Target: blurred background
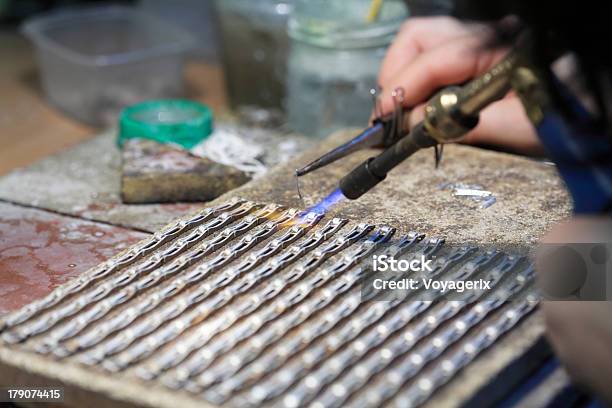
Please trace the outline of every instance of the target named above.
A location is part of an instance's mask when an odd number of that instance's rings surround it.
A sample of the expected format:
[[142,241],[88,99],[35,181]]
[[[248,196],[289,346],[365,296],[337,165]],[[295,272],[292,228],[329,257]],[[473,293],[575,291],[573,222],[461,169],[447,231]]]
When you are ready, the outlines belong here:
[[216,123],[224,120],[282,128],[315,140],[341,128],[366,125],[372,106],[371,88],[375,87],[378,68],[386,50],[403,21],[412,16],[449,13],[449,0],[196,0],[82,1],[70,0],[0,0],[0,175],[93,136],[104,128],[116,126],[119,114],[126,107],[142,101],[165,98],[183,98],[203,103],[213,110]]

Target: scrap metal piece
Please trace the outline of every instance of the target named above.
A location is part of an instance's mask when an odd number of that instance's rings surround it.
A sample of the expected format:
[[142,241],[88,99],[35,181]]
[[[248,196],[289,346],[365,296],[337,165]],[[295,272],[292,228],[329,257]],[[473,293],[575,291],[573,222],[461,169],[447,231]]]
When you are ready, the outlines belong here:
[[495,195],[490,191],[486,190],[481,186],[476,184],[454,183],[444,183],[439,186],[440,189],[449,189],[453,191],[453,196],[470,198],[474,201],[481,203],[478,208],[485,209],[491,206],[497,202]]
[[456,188],[454,191],[453,195],[458,196],[479,197],[487,197],[491,196],[492,193],[490,191],[474,189],[462,188]]

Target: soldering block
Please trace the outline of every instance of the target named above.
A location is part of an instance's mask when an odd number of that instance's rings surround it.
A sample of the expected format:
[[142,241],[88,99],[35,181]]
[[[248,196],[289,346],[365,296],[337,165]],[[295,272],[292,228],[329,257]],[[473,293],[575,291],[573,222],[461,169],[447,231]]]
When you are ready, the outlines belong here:
[[121,196],[124,203],[136,204],[147,203],[209,201],[249,181],[250,177],[239,169],[219,163],[209,159],[196,156],[187,151],[180,148],[146,139],[132,139],[125,142],[122,152]]

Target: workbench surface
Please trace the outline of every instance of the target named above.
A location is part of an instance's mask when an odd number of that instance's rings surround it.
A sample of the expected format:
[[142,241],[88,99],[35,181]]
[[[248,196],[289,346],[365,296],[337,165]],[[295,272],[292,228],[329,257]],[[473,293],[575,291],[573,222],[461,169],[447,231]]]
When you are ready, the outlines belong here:
[[[143,205],[122,205],[119,200],[119,153],[114,146],[114,133],[108,132],[88,142],[0,178],[0,253],[8,251],[6,265],[17,271],[10,274],[11,282],[3,282],[5,301],[2,312],[15,309],[50,290],[95,263],[171,220],[200,208],[203,204]],[[434,236],[445,237],[449,243],[470,243],[517,251],[528,251],[549,227],[570,214],[570,201],[554,167],[527,159],[465,146],[448,146],[442,166],[435,170],[431,151],[420,152],[391,173],[386,181],[356,202],[346,201],[331,209],[331,215],[397,227],[400,233],[415,230]],[[215,200],[217,204],[233,196],[296,207],[312,205],[334,189],[339,178],[373,152],[366,151],[302,179],[303,204],[297,196],[292,169],[351,136],[353,132],[339,132],[292,163],[274,169],[265,177],[251,182]],[[431,402],[446,405],[467,398],[501,370],[520,356],[526,356],[535,346],[543,331],[541,316],[537,313],[527,319],[481,359],[463,372],[456,386],[445,389]],[[487,208],[480,208],[479,203],[454,195],[439,186],[449,183],[479,184],[497,197],[497,203]],[[32,365],[36,370],[51,367],[30,357],[17,365]],[[142,389],[131,386],[119,391],[124,397],[141,395]],[[173,400],[172,394],[156,391],[155,395]],[[73,371],[74,378],[81,378],[82,372]]]

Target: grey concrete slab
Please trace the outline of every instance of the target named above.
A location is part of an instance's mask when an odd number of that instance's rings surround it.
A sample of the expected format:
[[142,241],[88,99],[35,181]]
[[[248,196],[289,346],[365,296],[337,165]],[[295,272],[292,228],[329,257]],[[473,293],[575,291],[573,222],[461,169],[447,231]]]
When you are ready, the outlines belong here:
[[61,153],[44,159],[28,167],[13,172],[0,179],[0,200],[36,207],[83,218],[151,232],[156,230],[173,219],[202,207],[202,204],[170,204],[124,205],[120,199],[120,154],[114,143],[114,132],[108,131],[93,139]]

